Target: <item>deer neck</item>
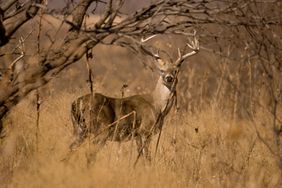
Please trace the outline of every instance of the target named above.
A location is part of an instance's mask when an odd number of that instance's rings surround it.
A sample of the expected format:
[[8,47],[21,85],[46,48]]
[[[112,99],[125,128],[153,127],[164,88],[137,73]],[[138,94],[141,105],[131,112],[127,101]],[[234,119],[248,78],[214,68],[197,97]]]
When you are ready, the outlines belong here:
[[168,104],[169,101],[171,96],[172,91],[165,85],[164,84],[162,78],[160,77],[154,90],[152,94],[154,103],[154,106],[158,113],[159,112],[163,112]]

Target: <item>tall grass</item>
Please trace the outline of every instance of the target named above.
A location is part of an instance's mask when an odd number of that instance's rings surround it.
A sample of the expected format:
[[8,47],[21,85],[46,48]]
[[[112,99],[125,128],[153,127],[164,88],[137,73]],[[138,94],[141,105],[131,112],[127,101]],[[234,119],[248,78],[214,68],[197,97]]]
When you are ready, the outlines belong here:
[[[0,170],[0,177],[1,187],[13,187],[17,188],[30,187],[81,187],[85,188],[96,187],[272,187],[280,187],[282,183],[280,171],[274,158],[267,148],[257,137],[253,123],[245,120],[235,121],[215,108],[208,108],[200,113],[188,116],[183,112],[177,112],[173,109],[166,121],[158,150],[154,159],[151,164],[144,160],[140,160],[134,169],[133,164],[137,156],[135,142],[119,143],[109,142],[101,151],[95,164],[87,169],[85,156],[88,150],[88,143],[81,147],[71,158],[68,162],[61,161],[67,153],[72,137],[72,127],[69,114],[69,105],[81,91],[75,92],[60,92],[50,96],[41,104],[41,117],[39,123],[39,140],[35,144],[36,110],[34,97],[31,93],[29,98],[18,105],[6,120],[10,127],[5,140],[1,145]],[[156,140],[156,135],[150,149],[154,155]],[[40,147],[36,151],[36,144]],[[260,116],[262,122],[264,117]]]

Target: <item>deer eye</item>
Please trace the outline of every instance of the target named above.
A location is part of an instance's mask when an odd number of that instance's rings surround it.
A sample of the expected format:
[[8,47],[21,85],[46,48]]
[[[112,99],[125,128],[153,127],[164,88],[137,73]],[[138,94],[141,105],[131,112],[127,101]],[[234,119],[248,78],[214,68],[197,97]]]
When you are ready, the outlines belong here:
[[173,82],[174,78],[172,77],[174,76],[168,75],[165,77],[165,81],[169,83]]
[[164,75],[165,73],[165,71],[164,70],[160,70],[161,75]]

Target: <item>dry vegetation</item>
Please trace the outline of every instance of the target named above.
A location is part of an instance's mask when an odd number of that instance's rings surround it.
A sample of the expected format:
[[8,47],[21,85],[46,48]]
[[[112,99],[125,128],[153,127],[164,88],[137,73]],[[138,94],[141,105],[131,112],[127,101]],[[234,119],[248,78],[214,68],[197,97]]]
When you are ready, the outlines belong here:
[[[265,27],[260,26],[246,30],[241,24],[235,27],[214,25],[205,27],[197,26],[200,42],[207,48],[200,51],[197,56],[189,59],[190,63],[183,66],[179,76],[178,93],[178,110],[172,109],[166,120],[157,152],[151,165],[145,160],[140,160],[134,169],[133,165],[137,156],[135,143],[130,141],[126,143],[108,143],[99,154],[95,165],[87,168],[86,155],[88,151],[88,142],[79,148],[68,162],[62,160],[66,155],[71,142],[73,129],[70,117],[70,105],[76,98],[89,92],[87,71],[84,59],[65,68],[60,74],[55,73],[45,86],[31,92],[12,109],[4,119],[4,133],[0,133],[0,188],[72,187],[111,187],[232,187],[277,188],[282,186],[282,120],[281,50],[282,34],[281,25]],[[128,85],[125,91],[126,96],[150,92],[156,83],[156,73],[143,66],[147,59],[132,53],[128,49],[115,46],[97,45],[93,50],[94,58],[91,62],[94,73],[94,91],[117,97],[121,95],[121,89],[124,83]],[[8,51],[18,44],[19,37],[28,35],[31,27],[35,28],[32,34],[25,42],[26,48],[24,60],[29,66],[38,63],[37,42],[38,17],[17,32],[14,39],[4,47]],[[51,43],[46,34],[57,37],[54,48],[60,46],[67,30],[65,25],[57,32],[54,28],[60,28],[60,21],[43,15],[42,24],[42,35],[39,42],[43,50]],[[151,43],[170,52],[174,57],[177,53],[175,46],[182,48],[183,44],[183,37],[159,36]],[[0,60],[12,62],[19,54],[6,54]],[[150,149],[154,155],[157,137],[155,136]],[[272,13],[280,16],[277,10]]]
[[[159,149],[154,161],[151,165],[142,160],[134,169],[133,164],[136,157],[135,143],[130,142],[125,144],[109,143],[101,152],[95,165],[88,169],[86,165],[85,153],[87,153],[87,143],[78,151],[68,163],[60,161],[66,153],[71,139],[72,127],[69,114],[69,104],[79,95],[81,91],[72,92],[62,91],[46,98],[42,104],[40,115],[38,144],[36,140],[36,108],[33,94],[28,99],[17,106],[6,121],[12,127],[1,149],[1,186],[8,187],[281,187],[281,172],[269,150],[257,138],[252,123],[244,120],[235,122],[215,109],[209,109],[196,115],[188,116],[184,113],[172,112],[167,120]],[[260,116],[259,121],[263,121],[264,117]],[[154,143],[150,150],[154,151]]]

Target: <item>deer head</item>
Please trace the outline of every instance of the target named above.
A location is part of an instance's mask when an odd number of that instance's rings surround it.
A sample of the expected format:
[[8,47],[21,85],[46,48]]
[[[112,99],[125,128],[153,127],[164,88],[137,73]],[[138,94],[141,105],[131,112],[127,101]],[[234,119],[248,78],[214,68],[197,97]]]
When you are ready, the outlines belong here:
[[[186,45],[193,51],[186,53],[182,54],[181,50],[178,47],[178,57],[174,62],[172,59],[169,53],[165,51],[159,51],[159,49],[157,53],[154,53],[148,50],[144,52],[148,54],[153,57],[155,64],[154,64],[157,69],[159,72],[162,79],[163,83],[168,89],[172,91],[177,83],[177,78],[180,68],[182,64],[187,58],[192,56],[196,54],[199,50],[199,42],[195,35],[196,35],[196,32],[194,32],[193,37],[193,39],[188,39],[189,41]],[[146,40],[142,39],[141,42],[145,42],[155,37],[155,35],[150,37],[149,36]],[[164,54],[165,55],[161,58],[159,54],[160,52]],[[167,58],[162,58],[165,57]]]
[[[153,57],[155,63],[154,64],[158,71],[160,75],[160,77],[153,93],[155,104],[156,102],[155,106],[162,111],[166,108],[168,104],[171,99],[175,95],[176,87],[178,81],[177,77],[182,64],[187,58],[192,56],[196,54],[199,50],[199,43],[196,37],[195,36],[195,31],[193,35],[193,40],[189,40],[189,41],[186,45],[193,51],[186,53],[182,54],[180,49],[178,47],[178,57],[174,62],[171,57],[166,51],[162,51],[158,50],[158,52],[154,53],[143,46],[141,48],[144,52],[152,57]],[[143,43],[153,38],[155,36],[151,36],[146,39],[142,39],[141,42]],[[160,53],[164,53],[162,57],[161,58]]]

